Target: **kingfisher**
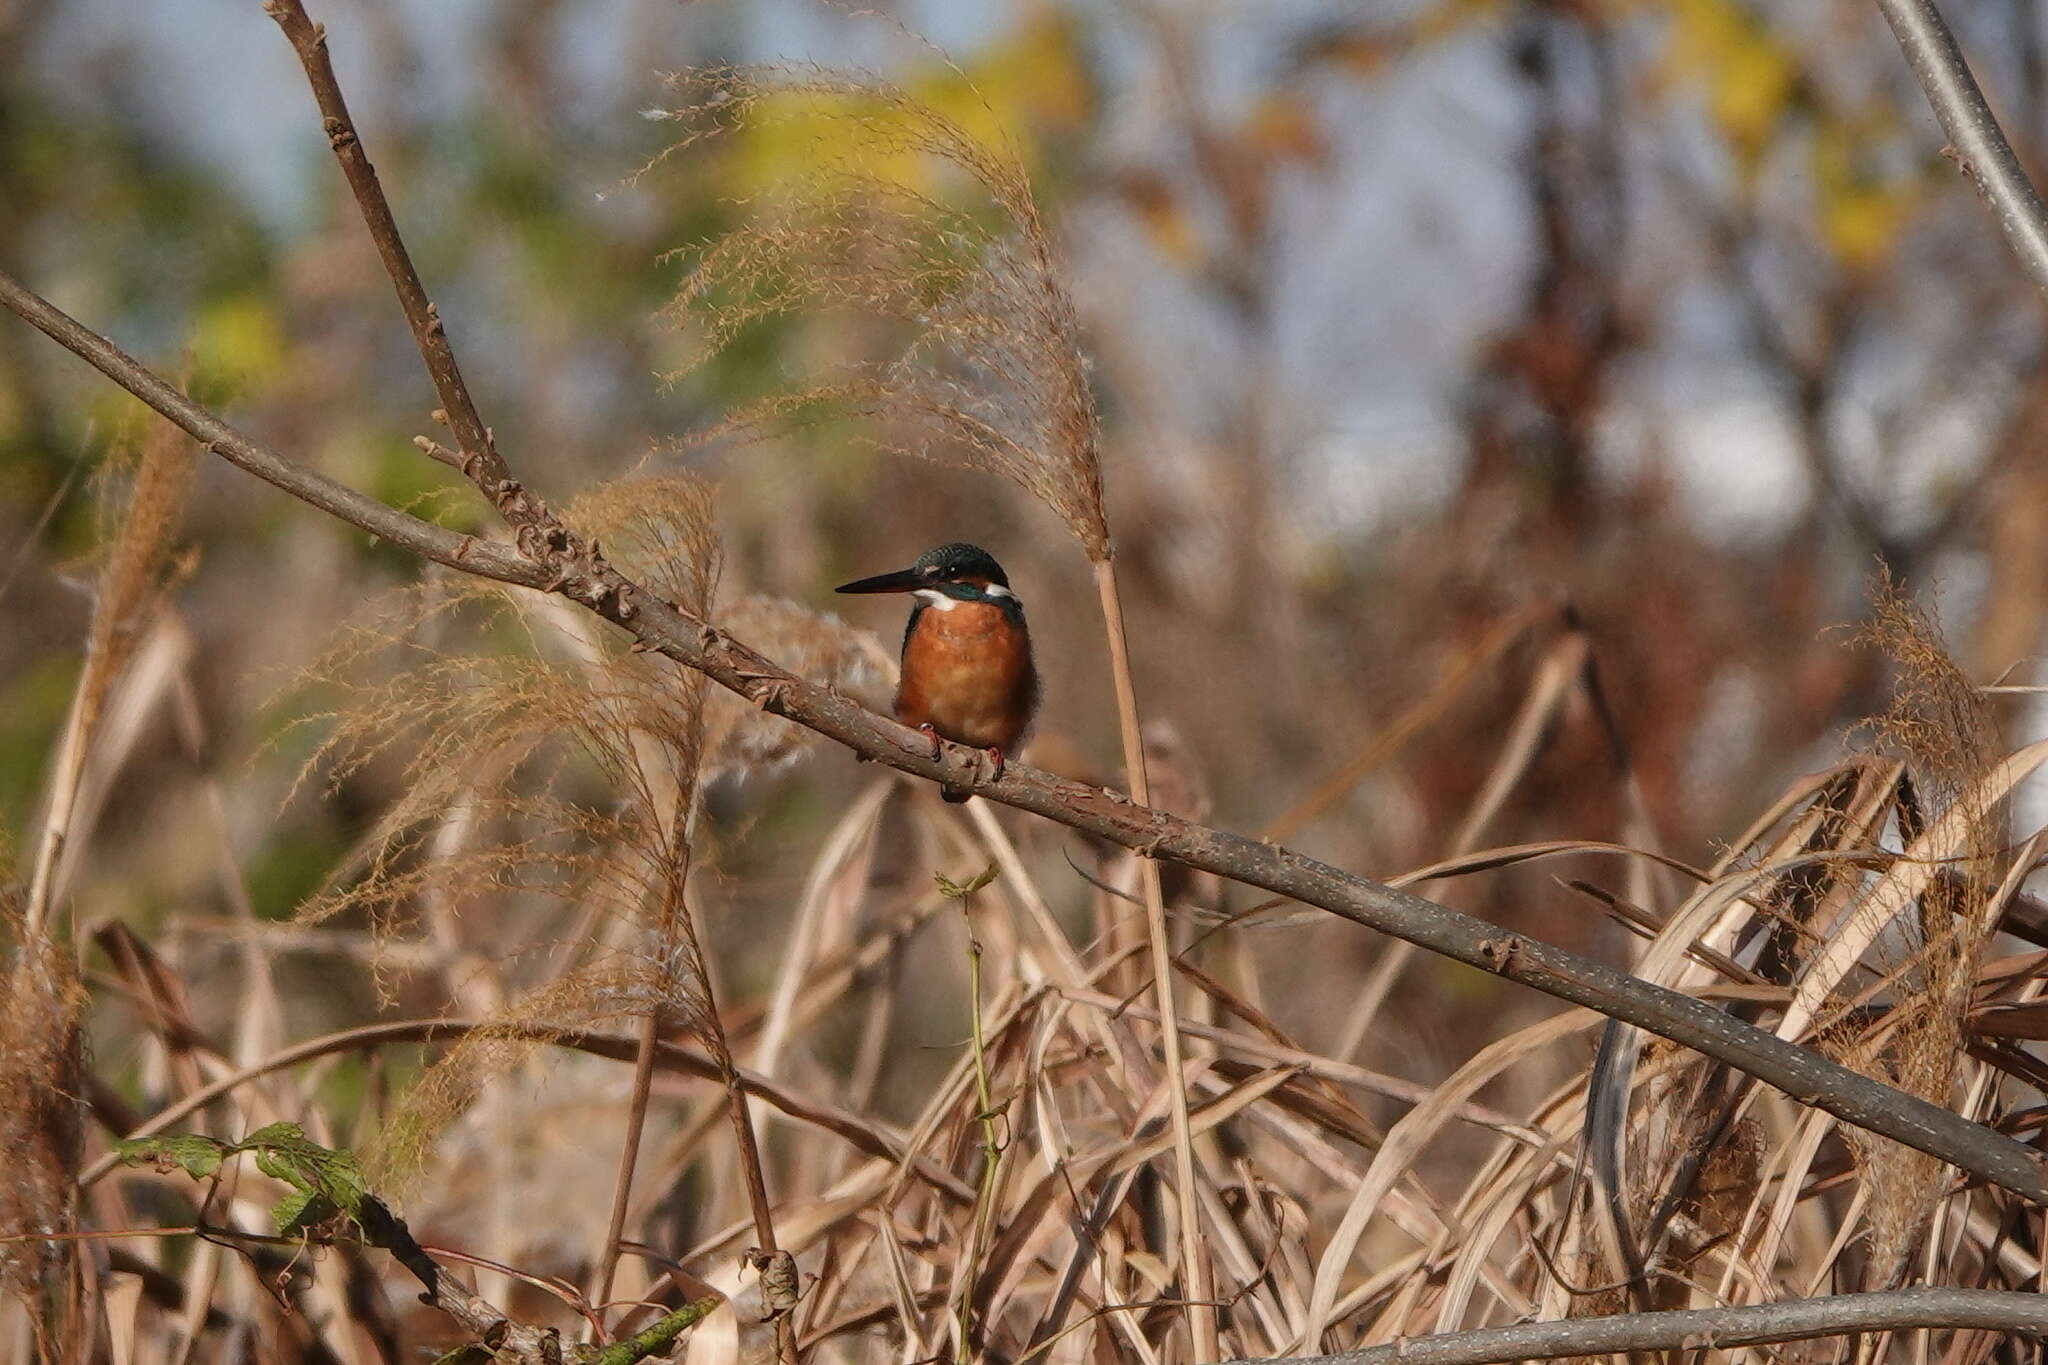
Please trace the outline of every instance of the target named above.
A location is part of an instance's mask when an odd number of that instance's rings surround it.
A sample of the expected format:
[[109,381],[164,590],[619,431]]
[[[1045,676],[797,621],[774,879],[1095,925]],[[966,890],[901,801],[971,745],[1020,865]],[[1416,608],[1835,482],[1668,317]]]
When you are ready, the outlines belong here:
[[[941,755],[944,740],[984,750],[993,762],[993,777],[1001,778],[1006,754],[1014,752],[1034,722],[1040,691],[1023,606],[995,558],[972,544],[952,543],[931,550],[906,569],[865,578],[837,587],[839,594],[906,592],[915,596],[904,636],[894,714],[901,723],[917,728],[930,740],[934,759]],[[942,798],[955,804],[970,800],[970,789],[942,784]]]

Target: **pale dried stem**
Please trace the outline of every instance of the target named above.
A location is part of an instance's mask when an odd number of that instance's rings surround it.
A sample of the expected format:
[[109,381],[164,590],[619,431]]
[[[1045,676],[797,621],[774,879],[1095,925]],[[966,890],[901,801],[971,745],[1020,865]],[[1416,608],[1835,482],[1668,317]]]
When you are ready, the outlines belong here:
[[[53,890],[56,870],[66,844],[82,778],[90,722],[86,702],[86,690],[82,683],[72,700],[57,755],[43,830],[38,846],[24,918],[24,938],[31,939],[41,936],[54,898]],[[95,662],[88,659],[88,672]]]
[[[1181,1035],[1174,1002],[1172,954],[1158,866],[1147,850],[1140,849],[1138,859],[1154,985],[1158,1006],[1173,1138],[1175,1188],[1179,1209],[1182,1291],[1189,1304],[1188,1314],[1196,1365],[1220,1360],[1215,1311],[1210,1303],[1208,1268],[1203,1254]],[[1150,796],[1138,708],[1113,558],[1107,555],[1093,562],[1117,696],[1127,775],[1133,801],[1149,807]]]

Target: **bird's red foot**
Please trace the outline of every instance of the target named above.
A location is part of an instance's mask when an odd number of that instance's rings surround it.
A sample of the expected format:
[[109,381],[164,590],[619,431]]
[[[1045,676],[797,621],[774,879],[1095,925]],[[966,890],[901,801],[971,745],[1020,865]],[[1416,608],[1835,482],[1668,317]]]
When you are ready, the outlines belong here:
[[943,741],[932,724],[924,723],[917,727],[922,734],[928,739],[931,745],[931,758],[935,761],[943,756]]
[[994,781],[1001,779],[1005,771],[1005,757],[1004,752],[1000,747],[990,746],[985,750],[992,762],[992,772],[989,780]]

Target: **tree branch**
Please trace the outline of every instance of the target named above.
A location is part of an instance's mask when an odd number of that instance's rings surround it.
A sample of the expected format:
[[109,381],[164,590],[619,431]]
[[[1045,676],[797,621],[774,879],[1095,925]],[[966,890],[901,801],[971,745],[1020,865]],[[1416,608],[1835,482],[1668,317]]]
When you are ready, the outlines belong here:
[[1625,1314],[1520,1324],[1401,1340],[1388,1345],[1333,1355],[1276,1359],[1264,1365],[1472,1365],[1631,1351],[1726,1349],[1883,1330],[1976,1329],[2048,1338],[2048,1298],[2033,1292],[1921,1287],[1907,1289],[1721,1308]]
[[1932,0],[1876,0],[1950,142],[1946,151],[1988,205],[2024,272],[2044,295],[2048,295],[2048,213],[1988,105],[1955,40]]
[[322,117],[326,134],[395,291],[441,405],[441,413],[461,447],[457,465],[505,520],[525,558],[555,570],[542,585],[558,590],[574,558],[551,511],[512,475],[471,397],[436,308],[427,295],[400,234],[395,217],[356,130],[329,58],[326,29],[309,18],[301,0],[265,0],[265,10],[279,25],[301,60]]

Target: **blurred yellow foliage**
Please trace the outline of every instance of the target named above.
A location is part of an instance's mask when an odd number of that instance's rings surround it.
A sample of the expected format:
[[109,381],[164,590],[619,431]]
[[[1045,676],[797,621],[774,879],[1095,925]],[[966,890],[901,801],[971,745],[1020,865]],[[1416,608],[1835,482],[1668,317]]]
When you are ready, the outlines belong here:
[[1294,92],[1271,92],[1256,103],[1243,127],[1243,140],[1246,148],[1262,155],[1292,160],[1318,161],[1327,151],[1327,142],[1315,113],[1304,98]]
[[236,384],[259,383],[274,373],[283,355],[284,337],[273,303],[257,293],[235,293],[213,301],[200,312],[194,325],[192,342],[195,360],[203,373]]
[[1794,51],[1741,0],[1666,0],[1672,19],[1671,39],[1664,62],[1668,78],[1703,83],[1712,117],[1732,144],[1742,173],[1751,174],[1794,96],[1800,64]]
[[[1034,177],[1044,164],[1041,141],[1046,135],[1079,132],[1092,115],[1095,98],[1072,19],[1046,10],[1026,21],[1009,38],[991,45],[969,66],[932,62],[900,84],[913,101],[943,116],[987,147],[1011,147]],[[753,195],[815,172],[820,165],[843,165],[922,194],[937,195],[944,189],[943,162],[905,148],[902,138],[874,136],[878,127],[888,133],[908,132],[910,115],[882,99],[795,89],[764,97],[751,114],[728,167],[729,182],[741,195]]]
[[1822,120],[1813,141],[1812,156],[1821,237],[1846,266],[1859,269],[1879,263],[1890,251],[1900,231],[1920,200],[1922,187],[1914,180],[1887,180],[1872,173],[1857,153],[1871,143],[1874,131],[1869,120],[1830,118]]
[[1411,25],[1410,36],[1414,42],[1428,42],[1449,37],[1460,31],[1469,23],[1506,10],[1502,0],[1440,0],[1415,18]]

